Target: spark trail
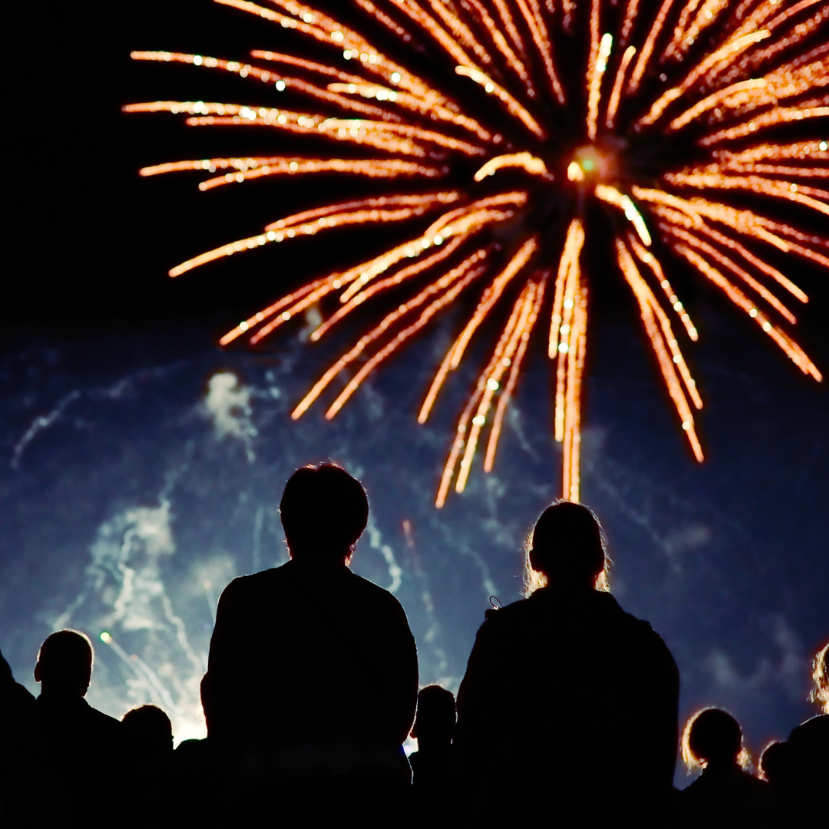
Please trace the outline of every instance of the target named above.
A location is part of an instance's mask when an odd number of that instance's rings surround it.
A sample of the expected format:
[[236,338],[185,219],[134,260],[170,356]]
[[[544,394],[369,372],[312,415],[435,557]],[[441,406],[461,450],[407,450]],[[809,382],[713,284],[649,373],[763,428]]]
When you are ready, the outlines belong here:
[[331,419],[370,374],[446,309],[471,296],[475,307],[440,364],[417,419],[426,421],[445,382],[483,329],[501,329],[459,419],[436,497],[441,507],[451,487],[463,491],[485,428],[489,430],[483,466],[491,470],[506,408],[517,386],[531,339],[546,336],[546,352],[555,365],[554,436],[563,446],[563,496],[578,501],[583,390],[590,298],[603,284],[590,274],[591,250],[611,231],[606,273],[622,278],[633,293],[665,387],[696,459],[704,458],[694,414],[703,404],[674,329],[692,341],[699,335],[674,286],[673,273],[695,275],[710,283],[752,320],[805,373],[820,381],[822,375],[787,330],[796,320],[790,304],[808,297],[779,270],[781,260],[801,258],[829,269],[829,240],[812,229],[829,217],[827,125],[829,72],[829,4],[824,0],[723,0],[647,3],[636,0],[353,0],[334,17],[317,7],[286,0],[260,5],[242,0],[216,1],[276,25],[327,56],[322,63],[296,54],[254,50],[255,64],[173,52],[134,52],[134,59],[186,64],[240,76],[274,102],[285,92],[297,107],[177,101],[131,104],[126,111],[179,113],[193,126],[248,126],[303,136],[328,138],[331,151],[322,155],[207,158],[145,167],[143,176],[190,170],[208,174],[203,190],[266,178],[327,175],[374,182],[381,193],[304,210],[274,221],[258,233],[196,256],[170,270],[173,277],[223,257],[271,244],[357,226],[397,226],[410,232],[408,240],[288,292],[222,337],[223,346],[245,335],[255,344],[313,306],[331,311],[310,338],[316,340],[379,294],[400,297],[396,310],[372,317],[366,334],[325,372],[292,413],[297,419],[342,376],[348,378],[325,413]]

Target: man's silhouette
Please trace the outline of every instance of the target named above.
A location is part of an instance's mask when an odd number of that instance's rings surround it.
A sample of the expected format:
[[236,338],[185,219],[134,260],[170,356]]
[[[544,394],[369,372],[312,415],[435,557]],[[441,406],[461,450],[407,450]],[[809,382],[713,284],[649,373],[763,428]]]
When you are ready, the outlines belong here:
[[409,774],[401,748],[414,719],[418,675],[415,643],[400,603],[387,591],[353,573],[347,566],[368,519],[368,502],[362,485],[337,465],[325,464],[298,469],[287,483],[279,508],[291,560],[282,566],[232,581],[221,595],[202,692],[209,737],[237,752],[274,757],[278,775],[350,773],[353,769],[388,764]]
[[120,744],[120,723],[115,719],[91,707],[84,698],[90,685],[93,663],[93,648],[86,634],[71,630],[61,630],[49,636],[41,645],[34,671],[34,679],[41,684],[41,692],[37,699],[39,729],[42,748],[48,751],[50,761],[58,764],[69,763],[80,756],[94,758]]
[[[83,814],[88,808],[88,779],[97,773],[108,775],[112,769],[120,766],[122,758],[121,724],[115,719],[91,707],[84,698],[90,684],[93,665],[93,649],[87,635],[73,630],[61,630],[51,635],[42,643],[34,670],[34,678],[42,687],[36,702],[37,715],[32,744],[35,777],[31,782],[42,796],[38,801],[38,820],[47,826],[52,820],[65,820],[68,814]],[[104,809],[114,804],[115,789],[104,785],[96,795],[98,807]]]
[[638,825],[659,825],[658,813],[671,791],[677,744],[678,672],[670,652],[649,624],[625,613],[610,594],[596,588],[605,583],[606,557],[600,525],[594,514],[584,506],[561,501],[545,510],[535,525],[527,558],[533,582],[542,584],[527,599],[487,613],[488,618],[480,628],[458,696],[458,721],[455,744],[466,785],[472,787],[474,798],[505,816],[520,808],[526,818],[550,819],[555,815],[587,827],[616,816],[631,815]]

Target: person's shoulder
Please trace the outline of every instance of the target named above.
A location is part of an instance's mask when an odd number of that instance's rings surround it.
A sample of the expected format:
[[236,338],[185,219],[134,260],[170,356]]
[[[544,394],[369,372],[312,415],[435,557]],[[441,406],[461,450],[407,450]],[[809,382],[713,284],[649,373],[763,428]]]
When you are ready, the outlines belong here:
[[222,592],[222,600],[234,600],[246,597],[259,592],[268,590],[285,579],[290,575],[285,565],[255,573],[238,576],[229,582]]
[[121,726],[121,722],[117,719],[95,708],[85,700],[86,705],[85,710],[86,718],[91,727],[100,735],[111,737],[120,734]]
[[829,715],[825,714],[821,714],[807,720],[796,727],[791,733],[788,738],[788,744],[797,746],[801,743],[811,743],[817,740],[829,745]]
[[347,578],[343,582],[349,591],[359,595],[361,600],[374,603],[378,605],[385,605],[391,608],[399,608],[402,612],[402,606],[397,598],[392,592],[368,579],[358,575],[349,569]]
[[497,639],[503,636],[510,636],[517,628],[521,628],[526,625],[533,626],[537,615],[538,603],[534,603],[529,599],[521,599],[504,606],[492,606],[484,611],[484,620],[478,630],[478,639]]

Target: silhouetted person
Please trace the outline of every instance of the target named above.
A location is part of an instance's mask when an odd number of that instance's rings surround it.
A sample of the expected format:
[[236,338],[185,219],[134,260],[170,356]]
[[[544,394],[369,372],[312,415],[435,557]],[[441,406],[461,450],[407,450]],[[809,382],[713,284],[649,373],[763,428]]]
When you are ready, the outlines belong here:
[[30,760],[29,745],[32,735],[36,713],[36,700],[25,687],[15,681],[9,665],[0,652],[0,825],[14,825],[15,820],[20,820],[21,815],[16,814],[12,815],[9,811],[17,799],[14,793],[25,780]]
[[174,814],[173,794],[180,791],[181,782],[173,777],[173,743],[172,724],[167,714],[160,708],[154,705],[145,705],[131,709],[122,717],[121,730],[124,746],[124,763],[125,779],[141,786],[127,785],[122,796],[122,804],[128,808],[120,821],[127,826],[169,826],[180,822],[179,815]]
[[768,784],[754,777],[741,766],[748,764],[748,754],[743,748],[741,727],[729,713],[716,708],[707,708],[696,713],[688,720],[683,734],[682,749],[683,758],[689,770],[702,766],[701,775],[679,794],[678,801],[684,825],[691,827],[733,827],[738,825],[768,827],[776,825],[775,803]]
[[774,741],[766,746],[759,760],[758,767],[763,779],[769,783],[773,791],[780,793],[784,792],[788,787],[788,781],[790,774],[788,758],[788,747],[786,742]]
[[429,806],[445,807],[445,802],[452,794],[456,782],[452,741],[456,723],[456,710],[454,694],[438,685],[430,685],[421,689],[418,695],[415,723],[411,733],[418,742],[418,750],[410,755],[409,759],[412,769],[415,794],[429,801]]
[[606,584],[606,553],[599,521],[587,507],[561,501],[546,509],[535,525],[527,557],[530,581],[541,585],[526,599],[488,613],[476,640],[458,696],[458,719],[455,746],[471,802],[481,804],[482,816],[503,818],[520,813],[523,820],[550,820],[559,813],[577,826],[597,825],[610,818],[628,816],[638,825],[659,824],[665,798],[670,796],[677,746],[678,673],[671,653],[649,624],[624,612],[612,596],[599,588]]
[[[45,826],[52,819],[66,820],[66,814],[84,814],[88,809],[88,780],[99,773],[106,779],[122,762],[121,724],[115,719],[91,707],[84,698],[90,683],[93,665],[93,649],[87,635],[73,630],[61,630],[51,635],[42,643],[34,671],[34,679],[41,684],[41,692],[37,699],[37,721],[33,743],[37,773],[36,789],[39,795],[39,818]],[[96,792],[97,808],[106,808],[115,798],[115,789],[110,785],[102,785]]]
[[126,748],[134,755],[139,755],[148,762],[165,762],[171,758],[173,751],[173,743],[172,724],[167,714],[160,708],[154,705],[143,705],[127,712],[122,719],[122,733]]
[[280,567],[233,580],[222,593],[210,647],[208,671],[202,684],[202,697],[208,725],[208,741],[219,741],[231,751],[268,762],[268,779],[315,777],[390,777],[408,783],[410,774],[401,745],[411,729],[417,697],[417,659],[415,643],[402,607],[392,594],[352,572],[347,566],[368,519],[368,501],[362,485],[337,465],[325,464],[298,469],[287,482],[279,509],[291,560]]
[[822,713],[806,721],[792,731],[787,741],[787,758],[790,771],[789,782],[790,794],[789,805],[803,824],[811,823],[818,825],[825,822],[827,813],[826,790],[829,779],[829,670],[827,666],[827,654],[829,647],[829,642],[816,654],[814,661],[812,700],[820,707]]
[[14,680],[11,668],[0,651],[0,756],[5,764],[7,757],[6,750],[19,744],[31,726],[31,721],[35,714],[36,707],[35,698],[24,686]]

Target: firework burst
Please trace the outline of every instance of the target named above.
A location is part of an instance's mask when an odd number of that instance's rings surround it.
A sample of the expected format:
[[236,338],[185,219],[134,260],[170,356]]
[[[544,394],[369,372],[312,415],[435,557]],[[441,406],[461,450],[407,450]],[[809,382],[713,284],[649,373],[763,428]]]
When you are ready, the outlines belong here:
[[[630,287],[669,394],[695,458],[703,459],[693,413],[703,405],[673,329],[696,341],[697,332],[665,270],[681,262],[751,317],[803,372],[819,380],[820,373],[784,327],[796,321],[788,303],[807,298],[774,264],[780,252],[829,267],[829,240],[803,228],[829,215],[827,125],[829,68],[829,4],[824,0],[660,0],[352,0],[347,25],[319,9],[288,0],[270,0],[265,7],[241,0],[216,0],[314,41],[327,56],[321,63],[295,54],[253,51],[260,65],[171,52],[135,52],[134,59],[184,63],[237,75],[257,85],[276,105],[162,101],[128,106],[126,110],[183,113],[188,124],[253,126],[330,140],[331,153],[320,156],[227,157],[175,162],[142,169],[143,176],[191,169],[208,173],[201,190],[267,177],[341,174],[387,181],[385,194],[334,203],[281,218],[255,235],[201,254],[171,270],[173,277],[232,253],[350,226],[395,224],[412,229],[408,240],[354,266],[307,283],[245,320],[221,339],[224,346],[244,335],[256,344],[305,310],[336,296],[339,303],[310,336],[315,341],[378,294],[402,291],[404,297],[323,374],[291,414],[296,420],[342,375],[348,378],[325,413],[331,419],[374,370],[446,308],[470,293],[477,304],[440,363],[417,418],[426,421],[449,374],[458,367],[476,334],[498,315],[499,327],[493,350],[461,414],[436,497],[441,506],[452,486],[462,491],[487,427],[484,469],[491,470],[507,405],[515,389],[532,335],[539,331],[555,369],[554,437],[563,444],[563,496],[578,501],[582,387],[588,322],[587,250],[610,234],[611,267]],[[301,111],[278,106],[283,91],[306,103]],[[415,70],[416,44],[429,58],[429,76]]]

